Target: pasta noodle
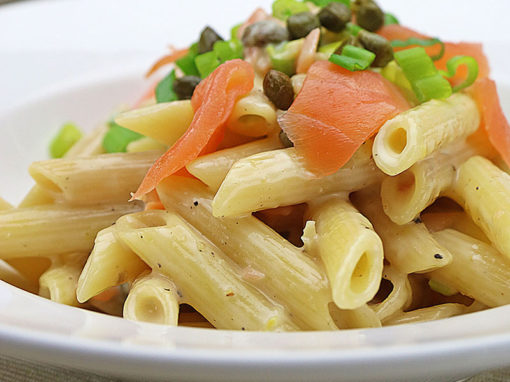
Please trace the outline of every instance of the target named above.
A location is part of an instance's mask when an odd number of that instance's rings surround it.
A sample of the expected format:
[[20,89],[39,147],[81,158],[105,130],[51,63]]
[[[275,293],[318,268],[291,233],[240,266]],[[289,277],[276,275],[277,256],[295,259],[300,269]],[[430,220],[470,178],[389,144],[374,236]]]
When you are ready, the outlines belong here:
[[139,204],[125,204],[115,205],[105,205],[85,207],[72,207],[52,205],[8,210],[0,213],[0,259],[8,259],[35,256],[43,257],[76,252],[87,253],[92,249],[95,236],[100,230],[113,224],[120,216],[140,210]]
[[451,255],[447,249],[439,245],[434,239],[421,221],[412,222],[404,225],[398,225],[392,222],[384,213],[380,200],[377,196],[377,189],[365,190],[355,195],[353,199],[356,205],[360,210],[370,221],[373,225],[376,232],[381,238],[383,242],[385,257],[394,267],[404,273],[425,272],[442,267],[450,263],[452,259]]
[[261,90],[254,90],[246,96],[238,100],[226,125],[230,130],[238,134],[253,137],[261,137],[270,134],[278,128],[276,117],[276,111],[275,107],[263,93]]
[[[236,263],[241,267],[248,270],[249,277],[253,277],[256,284],[279,303],[288,308],[297,324],[305,329],[337,329],[329,315],[328,308],[331,297],[326,276],[313,260],[253,216],[233,219],[227,218],[212,218],[212,194],[197,181],[181,177],[168,177],[157,189],[163,204],[181,214],[190,223],[221,249]],[[290,291],[288,285],[294,285]]]
[[401,114],[385,123],[375,138],[373,149],[375,162],[380,169],[390,176],[399,174],[444,145],[460,138],[466,137],[477,129],[480,123],[480,117],[476,104],[468,95],[456,94],[445,100],[431,100]]
[[177,326],[179,318],[179,306],[180,298],[178,294],[177,288],[173,282],[165,277],[155,273],[151,273],[140,277],[135,280],[130,290],[124,305],[123,312],[123,316],[128,319],[168,325]]
[[190,173],[199,179],[208,186],[212,191],[217,191],[234,163],[246,157],[263,152],[281,148],[281,143],[277,136],[271,136],[266,138],[219,151],[206,155],[200,157],[188,164],[186,168]]
[[466,161],[457,171],[457,179],[453,188],[453,197],[457,199],[465,208],[466,212],[471,216],[473,220],[484,232],[494,245],[503,255],[510,257],[510,209],[510,176],[495,166],[488,160],[478,156],[475,156]]
[[131,191],[138,186],[149,168],[161,153],[156,151],[136,153],[123,153],[99,155],[84,158],[50,160],[32,163],[28,170],[41,189],[54,196],[55,200],[77,205],[96,204],[99,199],[104,203],[121,203],[129,199]]
[[346,199],[336,196],[325,200],[312,203],[310,212],[311,218],[315,221],[316,235],[315,243],[313,245],[323,262],[331,285],[333,300],[340,309],[356,309],[362,306],[372,299],[377,292],[381,278],[383,263],[383,250],[381,240],[373,230],[371,223],[363,216]]
[[78,301],[84,302],[97,295],[108,288],[132,281],[140,274],[147,269],[147,265],[117,238],[115,227],[109,227],[98,232],[93,249],[82,271],[78,282],[77,295]]
[[454,230],[448,229],[434,233],[434,237],[452,253],[453,261],[449,265],[431,272],[428,276],[486,305],[492,307],[510,303],[510,261],[487,244]]
[[[181,218],[170,212],[160,212],[161,225],[153,226],[154,218],[150,222],[151,226],[130,230],[121,229],[118,233],[122,240],[154,269],[168,276],[178,284],[183,300],[193,306],[217,328],[245,330],[296,330],[297,328],[287,316],[282,308],[275,304],[253,287],[241,279],[236,268],[222,251],[213,244],[207,241]],[[195,277],[202,280],[202,286],[194,282]],[[230,309],[226,311],[224,307],[228,302]]]
[[369,186],[381,179],[381,174],[370,159],[368,143],[354,156],[348,164],[333,174],[322,178],[318,178],[306,168],[302,159],[293,148],[270,151],[257,154],[237,161],[230,170],[214,198],[213,207],[214,216],[240,216],[255,211],[282,206],[297,204],[311,200],[325,194],[335,192],[349,192]]

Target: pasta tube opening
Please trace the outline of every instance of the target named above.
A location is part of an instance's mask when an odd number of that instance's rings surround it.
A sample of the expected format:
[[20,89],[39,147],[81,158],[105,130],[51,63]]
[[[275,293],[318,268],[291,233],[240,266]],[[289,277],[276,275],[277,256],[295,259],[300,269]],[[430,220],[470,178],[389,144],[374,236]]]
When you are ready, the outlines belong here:
[[386,122],[381,128],[375,139],[373,149],[374,159],[378,167],[388,175],[396,175],[401,173],[417,162],[425,158],[441,147],[460,138],[468,136],[478,128],[480,121],[480,116],[475,102],[468,96],[457,92],[446,100],[431,100],[401,114]]

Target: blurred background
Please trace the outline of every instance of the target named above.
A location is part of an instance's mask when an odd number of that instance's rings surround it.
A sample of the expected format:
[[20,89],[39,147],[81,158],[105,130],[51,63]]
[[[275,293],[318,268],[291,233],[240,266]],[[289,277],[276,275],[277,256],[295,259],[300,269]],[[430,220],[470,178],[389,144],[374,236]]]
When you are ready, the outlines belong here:
[[[0,0],[0,20],[0,110],[21,102],[28,97],[76,78],[98,72],[110,72],[114,73],[132,68],[142,74],[154,60],[165,53],[169,44],[182,48],[197,39],[200,30],[208,24],[226,36],[230,27],[245,19],[257,5],[269,10],[272,0],[214,0],[36,0],[10,1]],[[381,8],[398,16],[401,23],[445,40],[484,41],[491,61],[494,76],[502,78],[506,75],[506,58],[510,49],[510,29],[507,24],[510,11],[510,0],[379,0]]]

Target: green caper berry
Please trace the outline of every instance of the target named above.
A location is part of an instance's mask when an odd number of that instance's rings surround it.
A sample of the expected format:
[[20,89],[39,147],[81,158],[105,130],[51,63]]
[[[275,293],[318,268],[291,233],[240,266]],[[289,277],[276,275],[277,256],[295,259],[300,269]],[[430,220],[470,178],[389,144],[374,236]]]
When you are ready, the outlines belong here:
[[270,70],[265,76],[263,82],[263,87],[264,93],[277,108],[283,110],[287,110],[291,105],[294,99],[294,93],[291,80],[285,73],[275,70]]
[[317,16],[310,12],[302,12],[291,15],[287,20],[287,28],[289,32],[291,39],[299,39],[305,37],[314,29],[320,27],[320,22]]
[[363,47],[368,50],[372,52],[376,55],[374,62],[372,64],[373,67],[383,67],[387,65],[393,58],[393,50],[391,45],[389,41],[385,38],[374,33],[369,32],[362,29],[358,34],[357,38]]
[[173,85],[173,89],[177,96],[180,100],[191,99],[196,86],[200,83],[201,79],[200,77],[192,76],[183,76],[183,77],[175,79]]
[[322,9],[318,14],[320,22],[325,28],[334,32],[339,32],[343,30],[348,22],[350,21],[352,16],[351,11],[346,5],[342,3],[332,2]]
[[282,130],[279,134],[279,138],[284,147],[292,147],[294,146],[293,142],[289,139],[286,133]]
[[370,0],[357,0],[356,23],[361,27],[371,32],[374,32],[381,28],[384,24],[384,13],[378,5],[374,1]]
[[218,34],[211,28],[208,26],[202,30],[198,43],[198,53],[200,54],[208,52],[213,50],[214,43],[218,41],[223,41],[223,38]]
[[247,47],[257,46],[261,47],[270,43],[277,43],[288,40],[289,37],[287,29],[276,22],[271,20],[263,20],[249,25],[244,31],[242,37],[243,45]]

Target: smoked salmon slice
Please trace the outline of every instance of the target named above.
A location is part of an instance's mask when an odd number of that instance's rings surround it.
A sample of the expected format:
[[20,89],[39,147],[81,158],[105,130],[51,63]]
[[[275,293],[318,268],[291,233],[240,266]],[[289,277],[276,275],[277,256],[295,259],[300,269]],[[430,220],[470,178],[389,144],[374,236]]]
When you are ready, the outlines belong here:
[[181,138],[160,157],[149,170],[132,199],[138,199],[155,188],[161,180],[184,168],[184,166],[204,153],[214,151],[221,141],[224,131],[224,126],[232,111],[237,100],[252,89],[255,75],[252,66],[243,60],[235,59],[221,65],[196,87],[191,102],[195,112],[191,125]]
[[481,125],[484,128],[491,143],[496,150],[502,157],[506,164],[510,166],[510,127],[501,107],[495,82],[488,78],[483,78],[476,81],[467,91],[476,101],[480,110],[482,118]]
[[279,120],[281,126],[298,151],[305,159],[309,169],[319,176],[332,174],[344,165],[359,147],[383,125],[387,120],[408,109],[409,104],[394,85],[377,73],[370,71],[362,71],[352,72],[327,61],[318,61],[310,67],[302,89],[287,112]]

